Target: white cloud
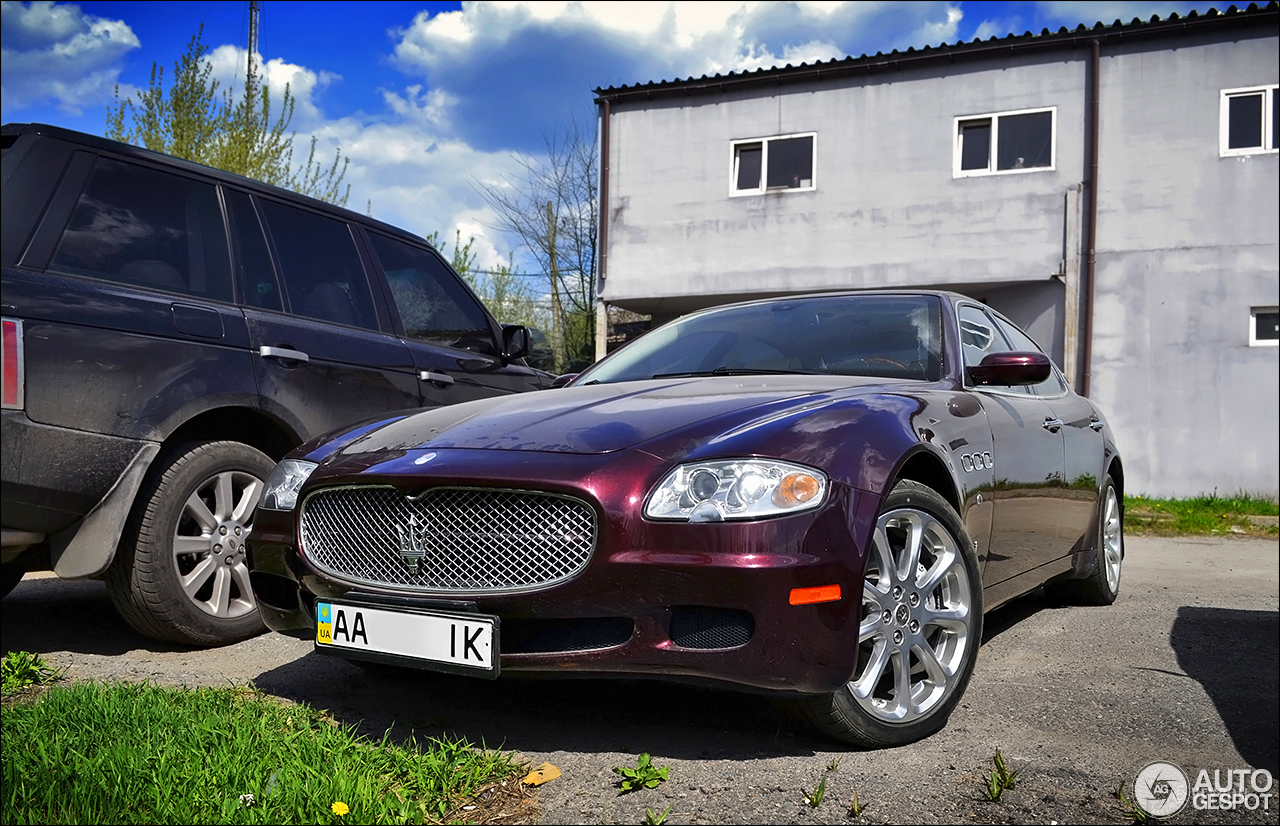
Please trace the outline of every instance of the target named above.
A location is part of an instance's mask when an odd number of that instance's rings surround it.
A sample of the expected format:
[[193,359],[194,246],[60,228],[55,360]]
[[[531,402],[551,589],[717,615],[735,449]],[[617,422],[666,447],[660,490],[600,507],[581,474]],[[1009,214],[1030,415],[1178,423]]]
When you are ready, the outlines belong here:
[[396,32],[393,64],[443,98],[415,102],[413,95],[384,96],[388,105],[437,124],[449,123],[457,134],[482,149],[511,148],[539,152],[538,135],[573,117],[585,122],[591,118],[591,89],[819,61],[954,40],[962,13],[952,2],[717,2],[618,3],[617,2],[502,2],[464,3],[462,10],[437,14],[419,13],[409,26]]
[[110,101],[122,68],[122,56],[141,45],[132,29],[122,21],[105,19],[83,13],[78,6],[38,2],[28,4],[6,0],[0,6],[0,57],[3,63],[0,90],[6,121],[9,113],[37,103],[50,102],[67,112],[78,115],[85,106],[105,104]]
[[[273,102],[280,100],[287,85],[295,102],[295,120],[292,128],[308,128],[323,121],[323,115],[315,97],[326,87],[341,80],[340,75],[324,71],[317,72],[275,57],[264,62],[261,54],[255,54],[255,62],[271,93]],[[247,49],[231,45],[221,45],[211,51],[204,59],[213,67],[212,74],[222,89],[243,90],[247,71]]]

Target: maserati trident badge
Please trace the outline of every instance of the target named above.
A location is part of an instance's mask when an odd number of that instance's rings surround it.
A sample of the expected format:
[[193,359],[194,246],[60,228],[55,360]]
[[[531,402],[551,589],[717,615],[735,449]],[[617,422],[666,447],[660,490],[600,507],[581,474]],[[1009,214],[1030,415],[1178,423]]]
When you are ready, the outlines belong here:
[[399,555],[411,574],[416,575],[426,552],[425,543],[425,526],[420,523],[416,515],[410,515],[407,527],[402,524],[396,525],[399,539]]

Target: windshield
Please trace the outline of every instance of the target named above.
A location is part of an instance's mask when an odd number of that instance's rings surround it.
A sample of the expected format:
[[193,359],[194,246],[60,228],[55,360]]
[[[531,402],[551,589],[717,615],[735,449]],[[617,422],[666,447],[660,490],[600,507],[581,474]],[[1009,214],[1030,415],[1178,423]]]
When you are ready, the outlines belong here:
[[932,296],[845,295],[773,301],[704,311],[686,316],[651,332],[585,371],[574,384],[605,383],[683,376],[762,374],[823,374],[882,377],[936,381],[942,376],[940,300]]

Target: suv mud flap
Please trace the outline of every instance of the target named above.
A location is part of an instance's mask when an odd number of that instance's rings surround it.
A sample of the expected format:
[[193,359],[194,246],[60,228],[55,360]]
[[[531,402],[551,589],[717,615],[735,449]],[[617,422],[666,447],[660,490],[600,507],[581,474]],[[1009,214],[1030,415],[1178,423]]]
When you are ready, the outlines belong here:
[[150,443],[143,446],[134,457],[108,493],[85,517],[52,537],[50,541],[53,570],[60,578],[71,579],[94,577],[104,573],[113,561],[124,527],[138,492],[150,466],[160,450],[159,443]]

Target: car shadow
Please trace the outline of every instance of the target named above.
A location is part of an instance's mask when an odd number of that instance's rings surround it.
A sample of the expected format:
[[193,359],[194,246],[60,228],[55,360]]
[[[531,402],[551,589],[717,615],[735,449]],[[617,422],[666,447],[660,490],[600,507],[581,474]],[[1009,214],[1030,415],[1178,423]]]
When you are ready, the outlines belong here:
[[367,667],[314,652],[257,676],[253,683],[263,691],[327,710],[344,724],[356,724],[360,733],[380,739],[390,728],[392,739],[449,737],[511,750],[537,752],[655,752],[686,759],[743,759],[777,756],[805,756],[830,750],[832,745],[787,711],[786,706],[763,696],[686,684],[628,679],[543,679],[506,675],[496,681],[381,666]]
[[1251,767],[1268,770],[1273,777],[1280,775],[1280,745],[1275,737],[1280,724],[1280,612],[1180,606],[1170,633],[1170,644],[1183,671],[1201,685],[1212,701],[1239,753]]
[[13,651],[65,651],[88,654],[117,655],[139,650],[154,652],[177,652],[191,649],[185,646],[160,642],[137,634],[119,615],[113,605],[103,582],[91,580],[62,580],[55,577],[32,578],[29,574],[0,604],[0,641],[6,653]]

